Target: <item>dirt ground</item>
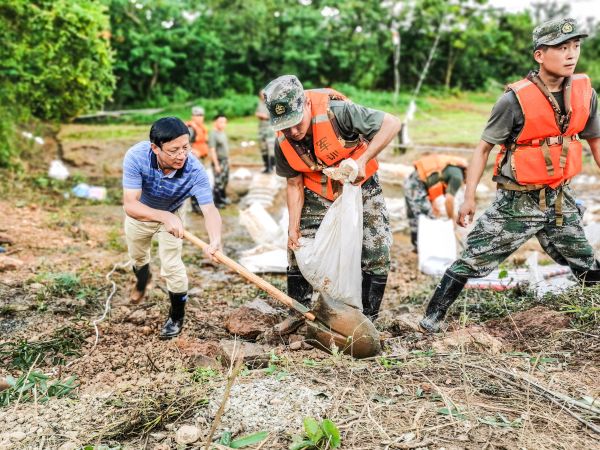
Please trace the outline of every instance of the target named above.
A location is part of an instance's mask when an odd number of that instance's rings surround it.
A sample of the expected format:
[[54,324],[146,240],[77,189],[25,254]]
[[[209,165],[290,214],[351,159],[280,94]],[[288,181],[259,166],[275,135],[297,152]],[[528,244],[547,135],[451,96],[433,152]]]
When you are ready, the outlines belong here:
[[[600,449],[600,327],[575,327],[572,312],[559,311],[551,305],[538,305],[488,321],[456,320],[465,300],[456,309],[447,332],[432,337],[421,334],[415,326],[436,280],[420,273],[406,233],[395,233],[392,269],[378,325],[384,350],[380,357],[358,361],[344,355],[329,355],[286,338],[267,344],[265,368],[243,368],[234,379],[222,416],[218,414],[232,369],[218,357],[222,340],[235,340],[223,323],[242,304],[261,297],[283,317],[286,311],[234,273],[210,263],[197,248],[185,242],[183,251],[191,286],[184,333],[172,341],[160,341],[157,334],[168,313],[168,300],[155,253],[152,260],[155,282],[147,300],[136,307],[127,302],[127,289],[132,279],[130,269],[117,266],[127,261],[122,230],[123,212],[119,202],[119,164],[124,153],[135,137],[111,138],[91,146],[84,134],[90,130],[73,126],[66,131],[83,135],[66,143],[67,160],[78,165],[71,170],[90,183],[109,185],[107,202],[90,202],[66,196],[73,183],[49,183],[20,175],[2,181],[0,234],[13,240],[0,255],[0,381],[24,374],[14,366],[15,344],[42,342],[63,336],[62,365],[48,354],[22,365],[27,373],[42,372],[52,380],[75,378],[77,387],[64,397],[18,399],[0,409],[0,449],[72,449],[85,448],[170,449],[203,449],[212,425],[217,423],[211,448],[229,448],[217,441],[228,431],[235,438],[262,431],[269,433],[264,441],[246,448],[288,449],[294,435],[301,435],[303,417],[330,418],[340,430],[342,449]],[[225,252],[236,259],[240,251],[254,245],[238,221],[236,202],[223,210]],[[201,216],[189,215],[189,229],[202,238],[206,237]],[[111,298],[109,314],[98,325],[98,342],[93,322],[101,318],[114,281],[116,290]],[[283,289],[284,275],[265,275],[267,280]],[[35,172],[52,158],[48,155],[25,169]],[[197,434],[192,442],[182,437],[187,425]],[[63,351],[77,340],[82,339],[74,353]],[[404,159],[388,154],[389,161]]]

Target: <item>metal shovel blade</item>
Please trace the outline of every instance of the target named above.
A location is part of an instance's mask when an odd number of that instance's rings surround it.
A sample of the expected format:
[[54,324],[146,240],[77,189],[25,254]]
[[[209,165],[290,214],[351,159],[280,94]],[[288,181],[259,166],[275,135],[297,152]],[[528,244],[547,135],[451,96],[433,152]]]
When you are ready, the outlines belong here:
[[[320,295],[311,310],[278,289],[274,286],[226,256],[220,250],[213,255],[217,260],[268,293],[275,299],[292,309],[296,310],[305,317],[308,329],[306,342],[314,347],[332,353],[334,346],[339,350],[356,358],[362,358],[374,356],[380,352],[379,333],[369,319],[358,310],[345,304]],[[205,249],[209,245],[186,230],[184,234],[185,238],[200,248]]]
[[359,359],[374,356],[381,352],[379,333],[371,321],[357,309],[319,294],[319,297],[311,311],[318,318],[318,322],[306,321],[307,326],[306,342],[314,347],[333,354],[334,349]]

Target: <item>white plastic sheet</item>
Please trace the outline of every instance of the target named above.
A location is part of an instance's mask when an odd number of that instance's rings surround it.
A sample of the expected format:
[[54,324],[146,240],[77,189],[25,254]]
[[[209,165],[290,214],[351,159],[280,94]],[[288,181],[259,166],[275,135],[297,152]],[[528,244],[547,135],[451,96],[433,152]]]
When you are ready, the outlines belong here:
[[329,208],[316,234],[314,239],[300,238],[301,247],[295,251],[296,260],[303,275],[316,290],[333,299],[362,310],[362,300],[361,293],[362,287],[361,258],[363,231],[363,216],[362,193],[360,186],[356,186],[345,182],[342,194]]
[[52,160],[48,172],[48,176],[53,179],[61,180],[62,181],[66,180],[69,176],[69,172],[67,168],[61,160]]
[[456,238],[454,232],[454,227],[452,221],[448,219],[431,219],[421,214],[419,218],[417,244],[418,242],[418,250],[419,270],[425,274],[437,276],[442,275],[457,257],[456,244]]

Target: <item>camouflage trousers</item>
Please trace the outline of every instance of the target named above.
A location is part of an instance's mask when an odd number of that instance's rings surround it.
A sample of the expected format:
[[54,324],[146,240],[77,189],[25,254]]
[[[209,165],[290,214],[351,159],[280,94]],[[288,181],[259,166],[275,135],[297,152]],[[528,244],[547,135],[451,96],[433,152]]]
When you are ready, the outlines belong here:
[[473,229],[468,235],[465,249],[460,258],[447,270],[465,277],[481,277],[486,276],[530,238],[536,236],[542,247],[554,261],[562,265],[567,265],[576,273],[600,269],[593,250],[585,236],[579,211],[576,206],[572,190],[565,185],[562,203],[564,222],[562,226],[556,226],[555,203],[559,190],[546,189],[547,208],[543,211],[539,204],[540,191],[525,192],[498,190],[494,202],[477,221]]
[[406,180],[404,187],[406,207],[407,216],[409,223],[411,233],[416,237],[418,230],[418,221],[419,215],[424,215],[432,219],[435,218],[433,214],[432,205],[428,197],[428,194],[426,186],[418,177],[417,171],[413,171]]
[[[392,243],[392,237],[389,222],[389,215],[385,203],[381,187],[376,174],[362,185],[363,207],[363,235],[361,261],[361,268],[363,272],[383,276],[387,275],[390,269],[390,251]],[[300,229],[302,237],[313,238],[327,211],[332,202],[305,188],[304,193],[304,203],[301,214]],[[300,271],[293,251],[288,249],[288,271]]]
[[259,128],[259,145],[261,154],[264,158],[268,155],[274,156],[275,135],[273,131],[269,128]]
[[224,194],[229,178],[229,162],[227,158],[220,159],[219,157],[218,161],[221,168],[221,172],[217,174],[214,168],[213,164],[214,181],[214,185],[213,192],[216,191],[220,192]]

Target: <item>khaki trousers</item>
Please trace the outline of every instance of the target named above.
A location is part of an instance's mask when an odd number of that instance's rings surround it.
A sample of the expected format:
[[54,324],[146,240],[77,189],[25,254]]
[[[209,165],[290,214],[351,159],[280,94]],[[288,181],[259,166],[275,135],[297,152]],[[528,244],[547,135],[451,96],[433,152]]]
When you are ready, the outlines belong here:
[[[134,219],[126,215],[124,226],[129,256],[134,266],[138,268],[150,262],[151,254],[150,255],[152,238],[156,235],[158,241],[159,255],[161,267],[160,274],[166,279],[167,289],[174,293],[183,293],[188,291],[188,280],[185,266],[181,258],[182,250],[182,241],[166,231],[162,223],[156,222],[145,222]],[[174,212],[182,221],[185,226],[185,209],[183,206]]]

